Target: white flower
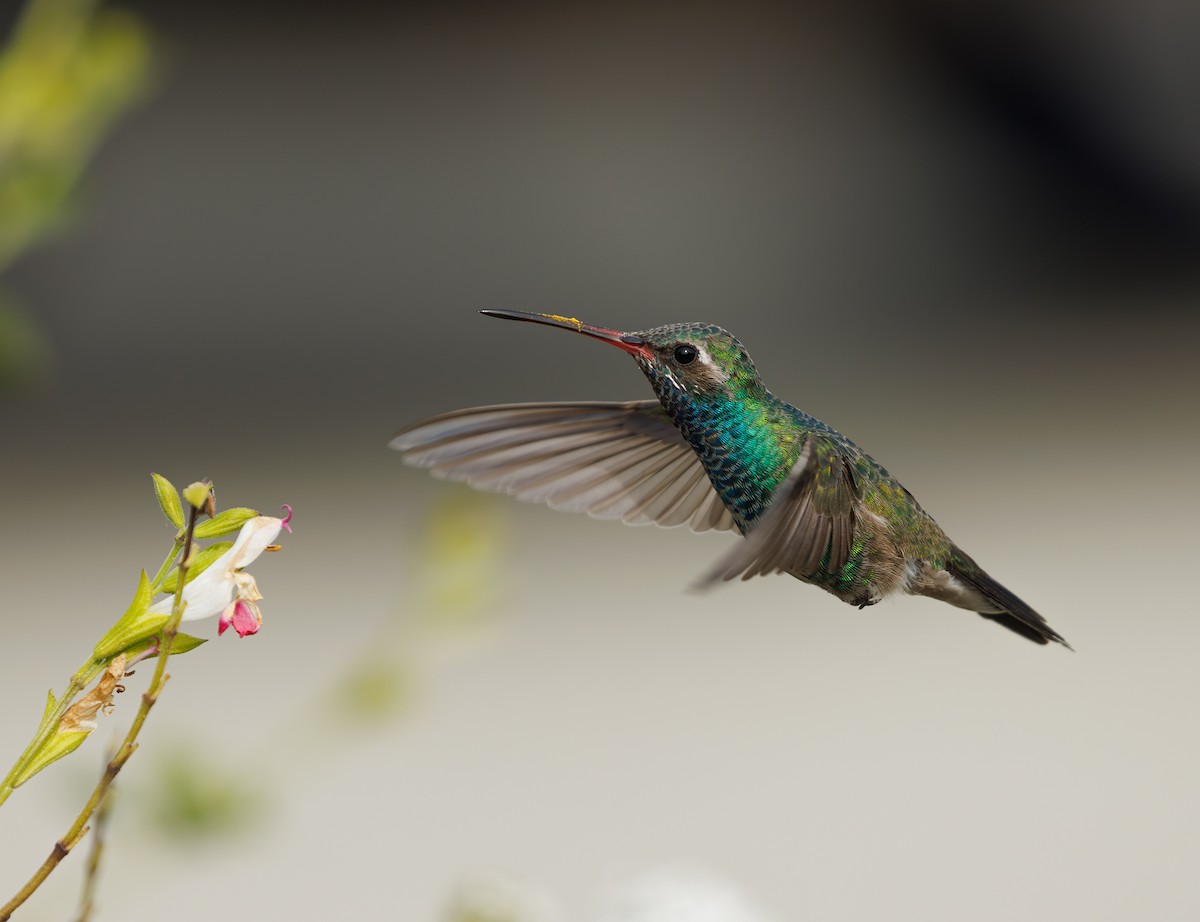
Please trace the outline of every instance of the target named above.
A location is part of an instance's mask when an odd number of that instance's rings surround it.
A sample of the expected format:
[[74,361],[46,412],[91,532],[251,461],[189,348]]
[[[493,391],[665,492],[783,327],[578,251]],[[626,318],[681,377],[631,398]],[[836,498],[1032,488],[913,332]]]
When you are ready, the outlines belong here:
[[[272,545],[282,529],[290,531],[291,507],[285,506],[287,514],[284,518],[260,516],[248,520],[242,527],[233,545],[197,577],[185,586],[182,598],[187,605],[181,620],[192,621],[220,614],[219,635],[231,626],[243,637],[257,632],[263,620],[256,602],[262,599],[254,578],[243,570]],[[150,606],[149,613],[161,615],[171,611],[175,599],[169,596]]]

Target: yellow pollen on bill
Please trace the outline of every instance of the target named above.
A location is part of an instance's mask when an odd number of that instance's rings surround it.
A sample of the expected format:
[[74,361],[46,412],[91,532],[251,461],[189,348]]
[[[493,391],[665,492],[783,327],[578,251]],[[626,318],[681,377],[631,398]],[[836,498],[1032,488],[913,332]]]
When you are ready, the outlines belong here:
[[551,314],[544,314],[543,316],[549,319],[568,324],[574,326],[577,331],[581,331],[583,326],[583,322],[577,318]]

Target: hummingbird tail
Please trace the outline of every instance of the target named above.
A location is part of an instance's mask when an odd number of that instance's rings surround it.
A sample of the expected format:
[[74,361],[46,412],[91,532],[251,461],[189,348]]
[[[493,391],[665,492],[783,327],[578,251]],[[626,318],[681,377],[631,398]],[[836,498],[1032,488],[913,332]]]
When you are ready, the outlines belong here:
[[1009,613],[977,612],[981,617],[993,621],[1030,640],[1039,644],[1045,645],[1052,639],[1070,648],[1063,638],[1046,626],[1036,626]]
[[993,621],[1036,643],[1043,644],[1054,641],[1073,650],[1069,643],[1048,624],[1046,619],[1006,588],[992,578],[967,558],[962,564],[952,560],[947,563],[946,569],[951,575],[977,592],[996,607],[997,611],[977,612],[980,616]]

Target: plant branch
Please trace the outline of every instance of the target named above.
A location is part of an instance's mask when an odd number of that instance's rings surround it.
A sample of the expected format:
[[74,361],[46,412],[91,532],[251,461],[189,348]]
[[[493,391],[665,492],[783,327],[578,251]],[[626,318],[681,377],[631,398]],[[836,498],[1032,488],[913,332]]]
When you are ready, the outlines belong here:
[[187,546],[190,547],[190,534],[188,540],[189,543],[185,545],[183,535],[177,535],[172,549],[168,554],[151,582],[151,590],[157,590],[162,583],[179,553],[181,547]]
[[187,532],[178,566],[180,571],[177,583],[172,612],[162,631],[155,671],[149,686],[142,696],[140,705],[130,729],[114,755],[107,764],[89,799],[64,836],[56,842],[50,854],[35,873],[10,901],[0,908],[0,922],[7,922],[13,912],[29,898],[88,831],[87,823],[103,801],[118,774],[137,748],[137,737],[164,684],[169,677],[166,671],[167,660],[181,621],[185,606],[182,599],[189,564],[188,553],[191,547],[198,511],[193,505],[190,510]]
[[94,908],[98,874],[105,843],[105,830],[115,794],[115,787],[110,787],[100,801],[95,817],[95,825],[83,889],[81,896],[79,913],[76,922],[88,922]]

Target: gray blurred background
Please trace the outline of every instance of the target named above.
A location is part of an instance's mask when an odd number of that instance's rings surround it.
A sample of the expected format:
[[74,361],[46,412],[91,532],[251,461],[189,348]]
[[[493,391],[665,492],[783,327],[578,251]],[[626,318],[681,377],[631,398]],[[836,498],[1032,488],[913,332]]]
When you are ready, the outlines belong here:
[[[797,4],[198,4],[124,3],[154,42],[150,89],[97,150],[56,234],[19,254],[0,279],[33,357],[0,395],[0,608],[5,656],[0,742],[13,759],[32,732],[48,686],[63,684],[170,544],[147,475],[215,480],[220,504],[297,509],[284,552],[255,564],[267,623],[256,638],[225,637],[180,660],[120,785],[100,899],[102,918],[461,918],[477,875],[496,870],[528,897],[523,919],[594,919],[629,880],[679,860],[726,881],[770,919],[1193,919],[1200,915],[1194,586],[1200,261],[1200,12],[1184,1],[1067,3],[856,0]],[[897,474],[961,546],[1045,615],[1079,650],[1040,649],[969,614],[910,598],[858,612],[792,580],[771,577],[697,596],[684,590],[730,539],[596,522],[482,496],[404,468],[385,446],[395,428],[425,414],[488,401],[646,398],[650,391],[629,359],[577,337],[478,318],[479,308],[547,310],[629,330],[686,319],[722,323],[744,340],[773,390],[850,435]],[[69,824],[99,771],[104,741],[133,715],[132,693],[80,752],[17,792],[0,815],[0,898],[17,889]],[[73,907],[84,858],[73,855],[21,915],[63,919]]]

